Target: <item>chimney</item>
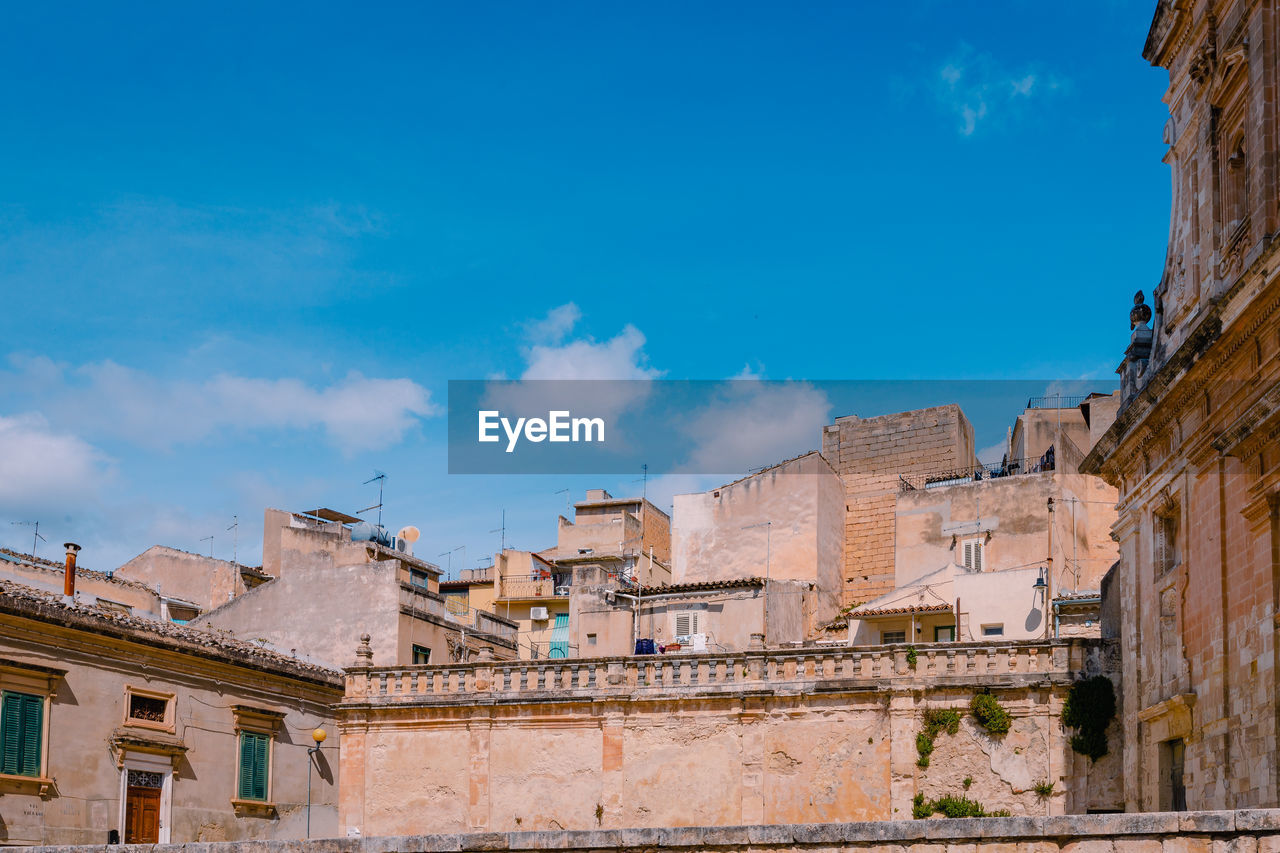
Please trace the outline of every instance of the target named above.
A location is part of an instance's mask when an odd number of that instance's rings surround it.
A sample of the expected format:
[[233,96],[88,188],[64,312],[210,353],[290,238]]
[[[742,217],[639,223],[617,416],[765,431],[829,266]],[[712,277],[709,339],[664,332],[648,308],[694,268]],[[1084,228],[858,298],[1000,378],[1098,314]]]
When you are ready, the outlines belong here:
[[76,555],[80,548],[79,544],[68,542],[63,544],[66,549],[66,553],[64,577],[64,596],[69,597],[74,597],[75,587]]

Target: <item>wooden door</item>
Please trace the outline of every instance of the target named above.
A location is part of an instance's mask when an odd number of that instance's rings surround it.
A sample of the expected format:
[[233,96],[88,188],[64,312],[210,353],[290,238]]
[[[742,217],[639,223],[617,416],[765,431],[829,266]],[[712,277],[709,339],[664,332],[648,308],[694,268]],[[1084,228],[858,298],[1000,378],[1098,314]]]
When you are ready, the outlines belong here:
[[125,843],[159,843],[160,798],[161,792],[160,788],[128,786],[127,790],[126,807],[126,822]]

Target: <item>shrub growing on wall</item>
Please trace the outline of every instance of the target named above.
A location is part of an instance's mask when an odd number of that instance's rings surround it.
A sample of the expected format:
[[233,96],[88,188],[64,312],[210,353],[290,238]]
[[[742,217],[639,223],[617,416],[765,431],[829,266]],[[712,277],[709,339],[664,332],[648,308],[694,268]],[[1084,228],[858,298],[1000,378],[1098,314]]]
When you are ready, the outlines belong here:
[[1074,683],[1070,689],[1063,710],[1063,724],[1078,731],[1071,736],[1071,747],[1077,752],[1096,760],[1109,752],[1105,731],[1116,713],[1114,688],[1110,679],[1104,676],[1095,676]]
[[924,729],[917,734],[916,743],[919,756],[917,765],[923,768],[929,766],[930,756],[934,748],[934,741],[937,735],[944,731],[952,736],[958,732],[960,717],[959,713],[953,709],[926,709],[923,714]]
[[1002,735],[1008,732],[1012,721],[1010,714],[1003,708],[993,695],[986,693],[981,693],[974,696],[970,704],[970,711],[981,726],[993,735]]

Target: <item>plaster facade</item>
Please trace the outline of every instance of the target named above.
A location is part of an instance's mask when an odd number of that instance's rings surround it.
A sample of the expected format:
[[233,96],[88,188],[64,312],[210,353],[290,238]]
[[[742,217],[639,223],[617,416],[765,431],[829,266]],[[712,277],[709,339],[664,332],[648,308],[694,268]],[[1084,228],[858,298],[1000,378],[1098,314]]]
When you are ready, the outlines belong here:
[[[1071,752],[1061,727],[1061,701],[1074,678],[1106,669],[1109,651],[1097,640],[1058,643],[965,644],[923,648],[913,666],[904,649],[815,649],[712,655],[606,658],[530,663],[477,662],[464,667],[352,668],[339,714],[343,735],[342,833],[375,834],[760,824],[909,818],[916,793],[961,792],[965,773],[986,807],[1027,815],[1116,807],[1116,763],[1108,756],[1093,765]],[[924,708],[963,708],[979,690],[991,690],[1014,717],[1010,733],[998,739],[966,722],[957,734],[938,736],[945,759],[920,768],[917,740]],[[1053,781],[1055,792],[1044,801],[1033,791],[1036,781]]]

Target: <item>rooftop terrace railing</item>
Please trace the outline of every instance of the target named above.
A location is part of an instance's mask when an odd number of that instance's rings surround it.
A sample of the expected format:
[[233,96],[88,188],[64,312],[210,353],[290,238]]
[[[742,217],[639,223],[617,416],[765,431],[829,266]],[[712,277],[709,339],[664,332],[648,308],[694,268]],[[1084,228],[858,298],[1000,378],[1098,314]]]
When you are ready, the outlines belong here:
[[1046,395],[1048,396],[1033,397],[1029,398],[1026,407],[1028,409],[1044,409],[1075,408],[1088,399],[1089,395],[1074,395],[1070,396],[1060,395]]
[[938,488],[996,479],[1024,474],[1041,473],[1055,470],[1055,453],[1052,447],[1039,458],[1027,458],[956,469],[947,469],[910,475],[899,475],[899,491],[908,491]]
[[653,657],[643,656],[515,661],[478,661],[465,664],[355,668],[346,670],[346,702],[401,702],[427,704],[448,704],[485,699],[528,700],[669,692],[681,688],[696,688],[698,692],[729,693],[763,689],[800,692],[856,688],[873,689],[925,680],[940,684],[986,684],[1010,681],[1070,680],[1072,673],[1083,671],[1088,650],[1102,641],[1074,638],[1057,641],[1017,641],[1001,643],[949,643],[917,645],[913,664],[906,645],[866,647],[832,647]]

